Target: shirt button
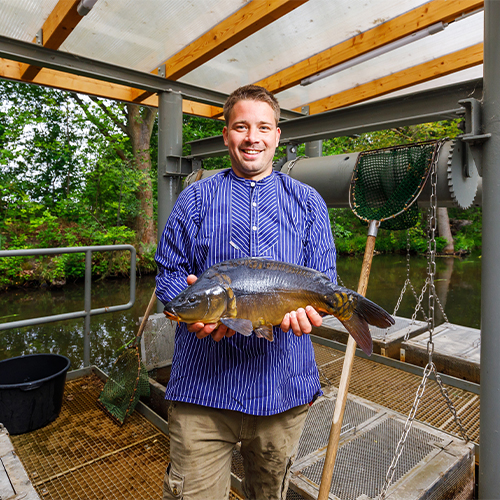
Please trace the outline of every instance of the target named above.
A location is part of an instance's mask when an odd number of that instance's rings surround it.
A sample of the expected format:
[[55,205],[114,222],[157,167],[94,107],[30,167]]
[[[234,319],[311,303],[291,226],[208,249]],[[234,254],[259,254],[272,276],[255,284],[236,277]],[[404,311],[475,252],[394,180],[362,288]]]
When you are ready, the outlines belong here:
[[258,203],[254,202],[252,203],[253,207],[256,207],[258,205],[256,204]]
[[255,232],[257,230],[257,226],[253,226],[252,228]]
[[255,186],[255,182],[251,182],[250,184],[252,188],[253,187]]

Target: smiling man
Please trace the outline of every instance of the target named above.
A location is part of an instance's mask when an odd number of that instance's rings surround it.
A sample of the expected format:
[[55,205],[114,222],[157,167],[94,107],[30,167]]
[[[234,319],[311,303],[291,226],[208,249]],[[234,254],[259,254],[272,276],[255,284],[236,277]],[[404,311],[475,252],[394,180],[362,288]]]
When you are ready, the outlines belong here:
[[[285,499],[289,475],[309,405],[321,392],[310,335],[312,325],[320,326],[322,317],[309,305],[306,310],[290,311],[275,330],[273,343],[256,336],[245,337],[221,325],[197,323],[177,326],[171,375],[165,397],[171,401],[169,413],[170,459],[164,482],[164,499],[227,499],[229,495],[231,459],[234,446],[239,442],[245,473],[243,487],[247,499]],[[223,260],[245,257],[263,257],[306,266],[325,273],[336,282],[335,251],[326,205],[315,190],[273,169],[272,162],[280,138],[278,102],[273,95],[261,87],[250,85],[238,89],[230,95],[224,107],[225,126],[223,134],[231,160],[231,168],[193,184],[182,192],[168,220],[157,250],[157,295],[163,303],[170,301],[207,268]]]

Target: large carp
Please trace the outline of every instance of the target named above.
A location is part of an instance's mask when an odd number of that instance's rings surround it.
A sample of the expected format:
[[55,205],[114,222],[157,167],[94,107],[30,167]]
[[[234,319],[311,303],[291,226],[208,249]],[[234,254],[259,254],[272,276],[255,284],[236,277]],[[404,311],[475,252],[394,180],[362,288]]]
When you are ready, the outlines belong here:
[[327,275],[306,267],[260,258],[246,258],[225,261],[214,265],[208,269],[192,284],[171,301],[165,305],[164,312],[170,319],[187,323],[221,323],[233,330],[247,336],[254,331],[257,335],[273,341],[273,326],[280,325],[286,313],[311,305],[320,313],[337,317],[353,337],[357,343],[369,356],[372,352],[372,341],[368,324],[383,328],[394,324],[394,320],[384,309],[352,290],[333,284]]

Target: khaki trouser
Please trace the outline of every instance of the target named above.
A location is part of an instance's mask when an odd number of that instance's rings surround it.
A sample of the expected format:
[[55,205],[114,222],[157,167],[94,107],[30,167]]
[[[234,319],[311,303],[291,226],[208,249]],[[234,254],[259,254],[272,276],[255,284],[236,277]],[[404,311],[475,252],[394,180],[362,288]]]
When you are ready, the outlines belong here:
[[179,499],[188,500],[223,500],[229,497],[232,452],[236,443],[241,442],[241,454],[243,458],[245,478],[243,482],[243,489],[248,500],[279,500],[285,498],[288,485],[290,468],[296,455],[299,440],[309,405],[303,405],[273,416],[253,416],[234,411],[215,409],[187,403],[172,402],[169,409],[169,425],[171,461],[168,466],[164,481],[163,500]]

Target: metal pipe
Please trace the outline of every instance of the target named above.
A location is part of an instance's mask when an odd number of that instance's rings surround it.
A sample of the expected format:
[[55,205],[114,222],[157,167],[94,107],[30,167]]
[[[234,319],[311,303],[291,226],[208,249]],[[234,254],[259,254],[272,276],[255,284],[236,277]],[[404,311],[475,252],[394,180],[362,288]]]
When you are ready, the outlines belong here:
[[[351,183],[352,174],[360,153],[350,153],[330,156],[325,156],[313,158],[299,158],[288,162],[283,165],[281,172],[286,173],[292,177],[315,188],[324,199],[328,207],[341,208],[349,208],[349,191]],[[457,197],[469,199],[475,195],[474,201],[476,205],[481,203],[481,183],[476,171],[474,176],[467,178],[461,175],[463,168],[463,156],[459,150],[465,146],[462,142],[447,141],[441,146],[437,166],[437,196],[440,207],[455,207]],[[418,198],[419,207],[428,207],[430,198],[430,183],[427,182]],[[207,178],[220,170],[203,171],[200,178]],[[450,181],[450,168],[452,164],[455,174]],[[185,186],[194,182],[194,177],[186,180]]]
[[85,312],[84,325],[84,367],[90,366],[90,327],[91,305],[91,286],[92,264],[92,252],[88,249],[85,253],[85,277],[84,300],[84,308]]
[[[161,92],[159,96],[158,135],[158,226],[157,230],[159,242],[165,226],[165,225],[179,194],[182,187],[182,181],[180,176],[167,174],[167,172],[175,172],[179,165],[174,159],[182,157],[182,98],[181,94],[174,92]],[[157,312],[163,312],[163,306],[159,300],[157,306]]]
[[[85,303],[84,310],[67,313],[5,323],[0,323],[0,331],[16,328],[31,326],[72,319],[87,318],[94,315],[125,310],[130,308],[134,305],[135,299],[136,271],[136,249],[131,245],[109,245],[105,246],[65,247],[58,248],[36,249],[6,250],[0,251],[0,258],[12,256],[53,255],[68,253],[86,253],[85,264],[86,264],[85,273]],[[124,251],[122,250],[130,251],[131,255],[130,268],[130,298],[128,303],[124,304],[95,309],[91,309],[89,300],[91,296],[90,289],[91,283],[90,279],[91,273],[91,252],[116,251]],[[85,356],[85,346],[84,348],[84,358]]]
[[483,144],[483,222],[481,318],[482,325],[481,346],[481,389],[480,442],[479,499],[499,498],[500,486],[499,464],[500,460],[500,365],[500,344],[498,340],[498,328],[500,324],[500,309],[497,304],[500,291],[500,227],[497,216],[500,212],[500,33],[498,29],[500,22],[500,3],[496,0],[485,0],[484,29],[484,78],[483,119],[484,133],[490,133],[492,137]]

